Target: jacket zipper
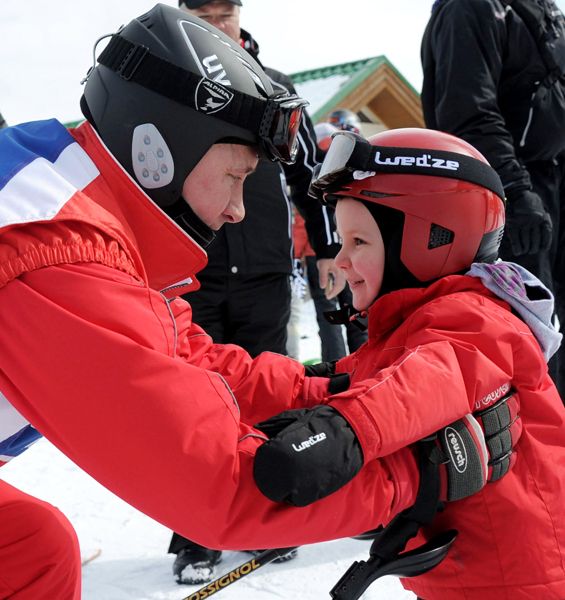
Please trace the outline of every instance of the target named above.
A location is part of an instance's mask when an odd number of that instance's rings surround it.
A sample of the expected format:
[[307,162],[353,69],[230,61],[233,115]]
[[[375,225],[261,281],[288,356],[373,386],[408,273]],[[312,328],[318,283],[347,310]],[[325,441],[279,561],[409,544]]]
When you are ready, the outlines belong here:
[[528,118],[521,138],[519,144],[520,148],[525,146],[527,136],[532,122],[534,109],[534,104],[533,106],[535,96],[539,88],[540,82],[536,82],[537,87],[535,91],[532,93],[531,98],[530,106],[528,114]]
[[161,292],[161,295],[165,302],[173,325],[174,342],[173,349],[173,356],[176,357],[177,343],[178,332],[175,319],[172,310],[170,306],[170,301],[173,301],[168,299]]

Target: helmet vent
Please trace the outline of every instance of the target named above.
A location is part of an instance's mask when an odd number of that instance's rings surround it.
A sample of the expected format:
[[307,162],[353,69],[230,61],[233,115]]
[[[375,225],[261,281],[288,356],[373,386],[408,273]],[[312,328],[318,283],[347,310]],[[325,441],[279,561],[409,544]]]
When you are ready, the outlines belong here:
[[361,195],[376,198],[384,198],[393,196],[396,194],[390,194],[372,191],[370,190],[362,190],[360,193]]
[[452,243],[454,238],[454,232],[439,225],[432,223],[430,231],[429,243],[428,244],[428,249],[434,249],[442,246],[447,245]]
[[145,13],[144,15],[140,16],[137,20],[141,22],[146,28],[147,29],[151,29],[154,25],[154,23],[152,19],[152,15],[149,13]]

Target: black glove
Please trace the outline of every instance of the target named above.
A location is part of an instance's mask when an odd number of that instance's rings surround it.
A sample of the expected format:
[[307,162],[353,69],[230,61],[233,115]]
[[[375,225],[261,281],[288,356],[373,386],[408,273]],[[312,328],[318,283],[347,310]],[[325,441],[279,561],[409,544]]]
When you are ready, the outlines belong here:
[[331,361],[329,362],[323,362],[305,366],[305,377],[325,377],[330,379],[328,386],[328,391],[330,395],[337,394],[348,389],[350,384],[350,377],[348,373],[335,373],[335,368],[337,361]]
[[306,377],[330,377],[335,374],[335,369],[337,361],[329,361],[308,365],[304,365],[305,373]]
[[359,471],[364,463],[361,447],[353,431],[346,420],[333,407],[322,405],[309,409],[288,410],[256,425],[264,433],[271,439],[259,447],[255,456],[254,469],[254,477],[257,486],[266,497],[275,502],[285,502],[297,506],[305,506],[336,491],[351,480]]
[[508,472],[514,463],[516,456],[514,450],[522,431],[522,424],[518,412],[518,403],[512,392],[488,408],[467,416],[445,427],[437,433],[438,454],[430,454],[430,460],[440,463],[440,477],[442,481],[440,500],[454,501],[465,498],[478,492],[489,482],[497,481]]
[[507,194],[506,217],[505,229],[512,248],[512,252],[516,255],[535,254],[549,248],[552,238],[552,224],[551,219],[544,207],[541,198],[531,190],[510,191]]

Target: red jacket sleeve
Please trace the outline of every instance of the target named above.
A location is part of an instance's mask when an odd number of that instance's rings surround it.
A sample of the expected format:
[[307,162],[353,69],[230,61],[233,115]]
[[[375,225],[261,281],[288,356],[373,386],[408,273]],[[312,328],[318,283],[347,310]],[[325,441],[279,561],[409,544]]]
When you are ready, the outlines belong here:
[[[500,304],[477,294],[467,293],[440,298],[418,310],[397,329],[386,344],[389,353],[398,350],[399,356],[375,374],[373,379],[356,382],[345,392],[331,398],[329,402],[344,415],[354,429],[362,444],[365,460],[386,456],[438,430],[474,410],[476,402],[501,386],[512,381],[514,372],[514,356],[522,351],[529,356],[540,356],[539,347],[528,328]],[[338,371],[354,370],[354,356],[338,362]]]
[[[301,366],[280,356],[252,361],[240,348],[215,346],[200,328],[188,324],[190,313],[183,302],[170,302],[121,271],[94,264],[47,267],[19,277],[0,290],[0,357],[0,390],[28,420],[70,458],[109,489],[140,510],[183,535],[214,548],[249,548],[297,545],[357,534],[385,522],[414,500],[415,477],[409,466],[393,475],[391,469],[379,460],[365,466],[354,480],[331,496],[304,509],[269,502],[256,488],[252,474],[254,453],[265,437],[241,419],[242,412],[257,416],[263,411],[253,407],[264,401],[276,412],[296,401],[302,388]],[[275,404],[277,394],[283,399]]]
[[175,299],[170,304],[171,312],[175,320],[177,331],[177,354],[189,363],[219,374],[227,383],[237,403],[241,420],[249,424],[255,424],[275,414],[289,409],[309,407],[323,402],[327,398],[328,378],[305,377],[303,365],[295,360],[276,353],[264,352],[254,359],[241,347],[231,344],[215,344],[202,328],[192,322],[192,312],[189,304],[181,299]]

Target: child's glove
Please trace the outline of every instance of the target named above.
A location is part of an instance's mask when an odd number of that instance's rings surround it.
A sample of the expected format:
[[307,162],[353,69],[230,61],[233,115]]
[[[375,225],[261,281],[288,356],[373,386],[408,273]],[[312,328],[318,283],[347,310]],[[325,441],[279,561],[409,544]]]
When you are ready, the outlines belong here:
[[432,462],[439,462],[440,466],[441,486],[440,499],[450,501],[460,500],[480,491],[489,482],[497,481],[509,471],[515,460],[514,448],[521,434],[522,424],[517,412],[518,407],[515,395],[509,395],[488,408],[473,415],[468,415],[437,432],[437,452],[431,451],[429,458]]
[[335,361],[330,361],[317,363],[304,366],[305,372],[306,377],[330,377],[335,374],[335,370],[337,361],[333,360]]
[[328,393],[331,395],[337,394],[348,389],[350,384],[350,377],[348,373],[335,373],[336,361],[331,361],[327,362],[323,362],[310,365],[305,365],[305,377],[325,377],[329,379],[328,388]]

